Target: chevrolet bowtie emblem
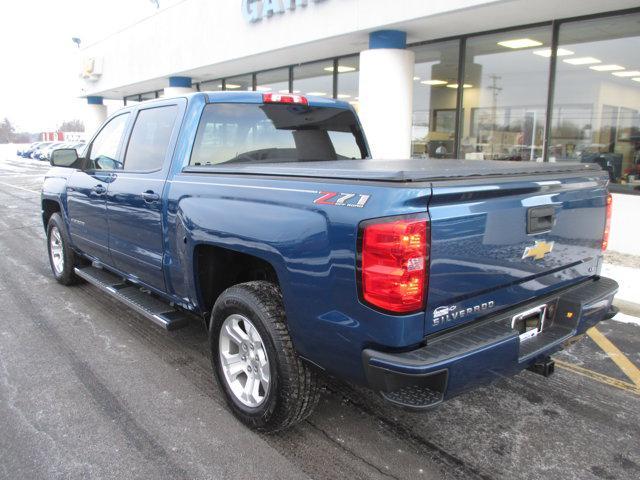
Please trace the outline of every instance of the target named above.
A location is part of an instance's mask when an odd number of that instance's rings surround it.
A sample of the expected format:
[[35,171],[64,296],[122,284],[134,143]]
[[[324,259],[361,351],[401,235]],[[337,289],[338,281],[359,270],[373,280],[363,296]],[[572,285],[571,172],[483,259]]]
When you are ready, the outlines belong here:
[[539,241],[535,241],[534,246],[526,247],[523,255],[521,259],[532,258],[535,260],[539,260],[543,259],[545,255],[549,253],[553,250],[554,242]]

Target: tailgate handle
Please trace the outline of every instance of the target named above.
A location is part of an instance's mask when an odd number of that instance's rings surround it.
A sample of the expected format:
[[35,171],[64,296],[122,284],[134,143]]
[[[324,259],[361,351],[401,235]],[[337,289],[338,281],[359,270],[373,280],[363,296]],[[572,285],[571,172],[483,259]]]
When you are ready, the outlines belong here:
[[552,206],[544,206],[542,207],[533,207],[528,209],[527,214],[527,234],[531,234],[545,232],[551,230],[555,222],[555,208]]

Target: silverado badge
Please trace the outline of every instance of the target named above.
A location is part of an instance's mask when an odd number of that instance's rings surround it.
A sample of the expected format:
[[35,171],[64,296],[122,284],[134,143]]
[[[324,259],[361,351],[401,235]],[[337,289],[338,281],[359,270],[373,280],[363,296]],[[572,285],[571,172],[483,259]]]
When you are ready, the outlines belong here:
[[539,260],[543,259],[545,255],[549,253],[553,250],[554,242],[539,241],[535,241],[534,246],[530,246],[526,247],[522,257],[522,259],[531,258],[535,260]]

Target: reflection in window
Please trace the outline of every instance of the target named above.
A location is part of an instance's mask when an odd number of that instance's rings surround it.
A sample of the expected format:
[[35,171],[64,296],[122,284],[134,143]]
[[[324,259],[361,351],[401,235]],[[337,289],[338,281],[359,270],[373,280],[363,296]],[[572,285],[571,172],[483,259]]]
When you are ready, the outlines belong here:
[[420,46],[411,49],[415,52],[413,109],[412,128],[412,153],[414,157],[448,158],[453,157],[457,114],[456,113],[456,90],[447,86],[457,84],[459,51],[458,41]]
[[355,117],[351,111],[346,109],[270,104],[263,105],[247,104],[218,103],[206,105],[195,138],[190,164],[199,166],[214,165],[225,163],[248,163],[291,162],[337,160],[364,158],[367,154],[363,138]]
[[[460,158],[471,159],[514,160],[542,161],[549,64],[549,49],[551,38],[551,27],[513,31],[470,38],[467,42],[463,94],[462,129],[460,139]],[[445,85],[455,93],[459,87],[457,83]]]
[[251,74],[247,75],[242,75],[240,76],[227,78],[225,81],[225,89],[232,91],[253,91],[253,78]]
[[305,64],[294,67],[294,74],[293,93],[331,98],[333,97],[333,60]]
[[338,61],[337,77],[338,85],[337,99],[349,102],[353,106],[358,110],[359,102],[359,56],[350,56],[352,57],[340,58]]
[[151,171],[161,168],[164,162],[175,119],[177,115],[177,106],[172,105],[146,109],[140,111],[135,122],[129,141],[124,163],[125,170]]
[[562,24],[560,28],[552,121],[548,155],[550,161],[574,161],[599,163],[608,172],[612,181],[624,184],[630,188],[640,188],[640,116],[640,31],[638,27],[640,15],[635,14]]
[[113,118],[105,125],[93,141],[90,148],[89,163],[89,169],[106,169],[108,170],[121,168],[122,164],[117,157],[118,151],[129,115],[129,113],[124,113]]
[[289,93],[289,68],[284,68],[282,69],[278,69],[257,73],[257,83],[256,90],[261,92],[282,93]]

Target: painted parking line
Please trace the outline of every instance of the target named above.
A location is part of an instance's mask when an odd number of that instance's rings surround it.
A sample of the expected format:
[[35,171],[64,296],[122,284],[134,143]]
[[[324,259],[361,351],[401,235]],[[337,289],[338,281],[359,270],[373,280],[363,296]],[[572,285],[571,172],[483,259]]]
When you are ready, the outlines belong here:
[[623,381],[577,365],[556,359],[554,360],[555,364],[558,368],[572,372],[589,378],[600,383],[633,393],[640,396],[640,388],[632,383]]
[[[640,369],[629,360],[622,351],[615,346],[597,327],[592,327],[586,333],[607,355],[632,382],[629,382],[614,378],[584,367],[560,360],[554,360],[557,367],[589,378],[600,383],[633,393],[640,396]],[[613,319],[622,323],[628,323],[640,325],[640,319],[631,316],[618,313]]]
[[4,185],[32,193],[39,194],[40,194],[40,192],[35,190],[28,189],[20,186],[9,184],[11,183],[1,182],[0,180],[0,185]]
[[620,369],[633,383],[636,387],[640,388],[640,369],[633,364],[616,346],[599,331],[596,327],[592,327],[587,331],[587,335],[613,360]]

